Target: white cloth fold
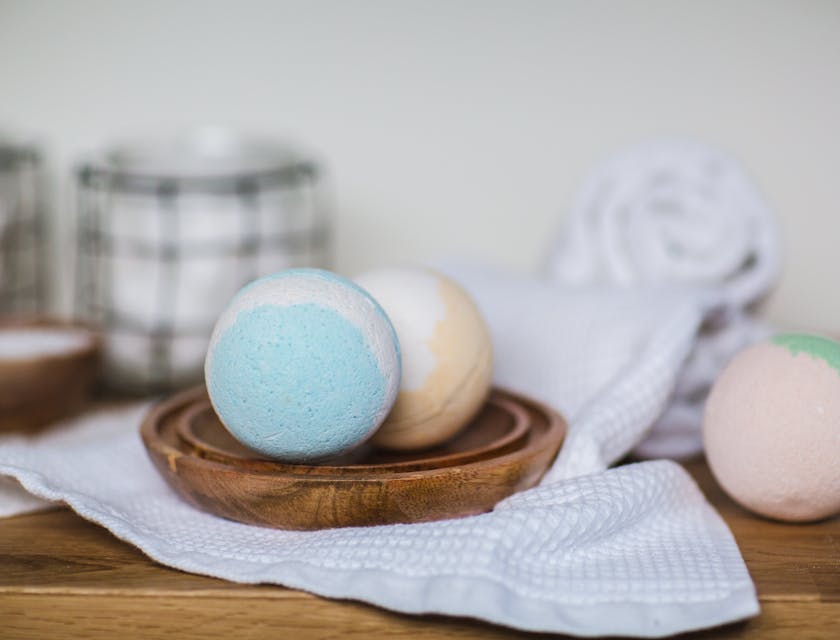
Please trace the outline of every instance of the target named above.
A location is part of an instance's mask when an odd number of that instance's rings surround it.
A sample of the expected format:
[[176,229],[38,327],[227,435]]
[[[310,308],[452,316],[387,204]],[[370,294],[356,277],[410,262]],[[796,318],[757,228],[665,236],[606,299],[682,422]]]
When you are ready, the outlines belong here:
[[703,407],[711,385],[732,357],[747,346],[767,338],[773,334],[773,329],[766,323],[741,310],[735,310],[724,322],[701,329],[694,346],[679,376],[668,407],[652,427],[648,436],[635,450],[636,455],[647,458],[687,458],[698,454],[703,449],[702,432]]
[[655,637],[721,624],[753,615],[759,611],[754,588],[731,534],[683,469],[669,461],[647,462],[606,470],[607,466],[636,445],[665,406],[702,317],[693,299],[675,292],[571,289],[464,268],[458,274],[488,317],[497,351],[499,382],[543,399],[550,398],[571,420],[570,434],[557,461],[540,486],[507,499],[489,514],[433,523],[297,532],[266,529],[227,521],[192,508],[169,489],[145,455],[137,430],[143,408],[89,415],[35,437],[0,436],[0,473],[15,477],[33,495],[64,502],[164,564],[188,571],[249,583],[267,582],[286,585],[330,597],[356,599],[403,612],[469,616],[522,629],[592,636],[608,634]]
[[585,286],[610,284],[626,288],[655,286],[676,288],[693,293],[706,318],[706,325],[683,372],[670,408],[654,428],[649,439],[636,451],[644,456],[690,456],[703,450],[700,432],[703,402],[711,384],[732,356],[747,345],[768,335],[770,329],[752,317],[749,309],[775,285],[782,264],[778,227],[766,204],[737,161],[722,152],[692,140],[666,139],[638,145],[617,153],[596,169],[581,189],[566,224],[548,256],[548,277],[559,284]]
[[[557,479],[600,471],[617,461],[645,438],[653,423],[664,410],[676,378],[692,346],[703,315],[691,293],[653,288],[617,289],[609,286],[571,287],[474,264],[453,261],[436,265],[469,291],[488,320],[494,343],[496,385],[531,395],[563,412],[574,425],[585,424],[585,428],[572,428],[555,466],[546,478]],[[639,393],[648,395],[643,403],[638,401]],[[591,389],[603,390],[593,397]]]
[[38,497],[24,489],[17,480],[11,477],[0,476],[0,518],[43,510],[50,507],[53,503]]

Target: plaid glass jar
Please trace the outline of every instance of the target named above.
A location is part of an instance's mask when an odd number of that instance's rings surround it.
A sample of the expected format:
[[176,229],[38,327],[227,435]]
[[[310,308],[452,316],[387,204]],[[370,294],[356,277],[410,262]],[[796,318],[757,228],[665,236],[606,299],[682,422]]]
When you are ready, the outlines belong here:
[[236,291],[253,278],[286,268],[300,266],[330,266],[330,219],[320,167],[312,160],[276,143],[242,138],[226,131],[208,130],[175,140],[119,146],[84,162],[77,170],[78,204],[78,251],[75,293],[77,317],[101,329],[105,346],[105,379],[109,386],[128,391],[151,392],[181,387],[201,380],[205,352],[216,318]]
[[45,282],[47,265],[44,241],[45,219],[45,179],[41,154],[35,146],[0,140],[0,314],[33,314],[42,310],[46,302]]

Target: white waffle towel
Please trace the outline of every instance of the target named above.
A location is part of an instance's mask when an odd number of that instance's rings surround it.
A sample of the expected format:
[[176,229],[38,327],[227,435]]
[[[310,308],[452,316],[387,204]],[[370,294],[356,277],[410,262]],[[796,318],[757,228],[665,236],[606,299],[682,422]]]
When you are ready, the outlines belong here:
[[[31,494],[67,503],[82,516],[100,524],[166,566],[246,583],[276,583],[330,597],[360,600],[402,612],[468,616],[527,630],[575,634],[656,637],[722,624],[757,614],[755,590],[730,532],[683,469],[671,461],[644,462],[607,470],[608,466],[636,446],[664,408],[685,359],[694,344],[702,316],[693,296],[644,290],[572,289],[465,268],[458,274],[488,315],[497,352],[499,382],[551,401],[570,418],[571,429],[558,460],[540,486],[505,500],[490,514],[433,523],[300,532],[265,529],[224,520],[187,506],[160,478],[144,452],[137,430],[144,407],[89,415],[36,437],[0,436],[0,473],[16,478]],[[10,488],[0,495],[0,509],[13,503]]]

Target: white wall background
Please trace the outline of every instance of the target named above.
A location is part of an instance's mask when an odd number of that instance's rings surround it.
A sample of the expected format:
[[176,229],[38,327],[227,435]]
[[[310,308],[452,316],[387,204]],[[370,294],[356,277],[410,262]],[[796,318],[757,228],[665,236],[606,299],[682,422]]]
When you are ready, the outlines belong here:
[[[385,262],[459,253],[489,257],[514,267],[535,268],[582,179],[598,159],[618,147],[660,134],[687,134],[728,149],[742,159],[778,213],[785,228],[788,260],[784,280],[769,305],[769,315],[778,321],[840,332],[837,250],[840,227],[840,2],[790,1],[619,2],[565,1],[346,1],[268,2],[0,0],[0,128],[33,132],[47,145],[56,173],[67,183],[67,168],[77,155],[116,137],[201,123],[218,123],[302,140],[329,160],[338,199],[338,268],[346,273]],[[58,234],[65,233],[67,210],[59,211]]]

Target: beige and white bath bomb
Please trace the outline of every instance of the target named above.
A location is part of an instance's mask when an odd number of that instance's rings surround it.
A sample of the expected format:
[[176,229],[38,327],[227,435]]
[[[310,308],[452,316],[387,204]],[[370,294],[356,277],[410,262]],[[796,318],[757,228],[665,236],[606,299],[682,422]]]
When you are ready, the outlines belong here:
[[813,521],[840,513],[840,344],[832,340],[807,334],[785,334],[749,348],[737,355],[714,384],[706,406],[704,422],[704,439],[708,462],[715,477],[730,496],[745,507],[767,517],[790,521]]
[[476,415],[488,396],[492,379],[492,348],[490,335],[484,320],[472,299],[460,286],[441,274],[422,268],[400,267],[370,271],[356,278],[356,282],[373,296],[382,306],[396,330],[401,352],[402,368],[402,381],[395,405],[384,423],[372,438],[372,442],[384,448],[399,450],[424,449],[441,443],[452,437]]

